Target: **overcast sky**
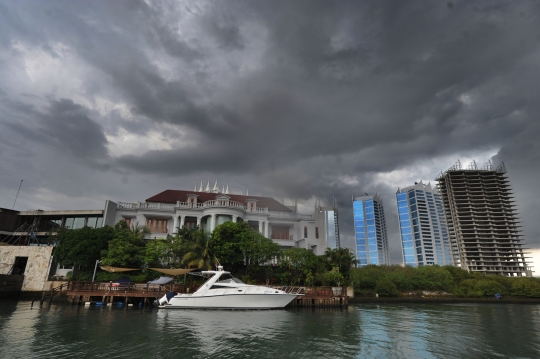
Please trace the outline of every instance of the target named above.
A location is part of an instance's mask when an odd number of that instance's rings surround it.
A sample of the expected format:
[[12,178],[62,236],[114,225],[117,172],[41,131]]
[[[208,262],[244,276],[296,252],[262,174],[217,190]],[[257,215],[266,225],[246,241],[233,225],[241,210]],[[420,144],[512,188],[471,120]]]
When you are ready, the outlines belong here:
[[422,179],[429,182],[460,159],[465,166],[473,159],[480,165],[491,159],[496,166],[504,160],[515,193],[528,246],[540,250],[539,192],[537,186],[540,173],[540,5],[538,1],[199,1],[0,1],[0,207],[12,208],[21,178],[24,182],[15,209],[103,209],[105,200],[141,201],[166,189],[193,189],[201,180],[228,184],[231,191],[298,200],[306,214],[312,211],[315,199],[338,199],[342,241],[353,239],[351,196],[379,192],[384,199],[392,262],[401,262],[395,195],[397,188],[411,185]]

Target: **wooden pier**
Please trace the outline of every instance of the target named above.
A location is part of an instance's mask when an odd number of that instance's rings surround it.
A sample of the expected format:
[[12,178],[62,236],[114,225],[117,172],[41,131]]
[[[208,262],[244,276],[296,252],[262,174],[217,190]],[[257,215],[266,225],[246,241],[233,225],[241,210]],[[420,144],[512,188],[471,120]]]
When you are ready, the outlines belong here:
[[[104,304],[116,303],[140,305],[143,306],[152,305],[153,301],[160,298],[167,292],[188,293],[192,293],[198,289],[197,284],[186,288],[182,285],[173,284],[169,285],[97,283],[93,282],[69,282],[65,292],[67,294],[69,302],[73,304],[79,304],[89,302],[98,302]],[[281,286],[270,286],[273,288],[298,295],[292,302],[287,305],[287,308],[310,307],[316,308],[329,307],[342,307],[348,305],[347,287],[303,287]]]
[[[290,308],[309,307],[313,308],[334,307],[339,307],[348,306],[347,287],[295,287],[300,289],[297,294],[303,294],[298,296],[285,307]],[[275,287],[289,292],[288,288],[296,288],[294,287]]]
[[165,293],[173,291],[179,293],[196,290],[196,287],[186,288],[182,285],[170,285],[136,284],[101,283],[91,282],[70,282],[67,287],[66,293],[70,302],[74,304],[89,302],[114,303],[133,304],[152,305],[153,301],[162,297]]

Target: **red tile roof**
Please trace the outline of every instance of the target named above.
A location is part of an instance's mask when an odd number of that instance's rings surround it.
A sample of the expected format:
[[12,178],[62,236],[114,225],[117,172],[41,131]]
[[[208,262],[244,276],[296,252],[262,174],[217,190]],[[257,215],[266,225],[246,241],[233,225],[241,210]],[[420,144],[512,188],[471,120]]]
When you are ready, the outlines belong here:
[[245,206],[247,206],[247,200],[252,199],[257,200],[256,205],[259,208],[266,208],[270,211],[292,212],[291,209],[274,199],[269,197],[249,196],[228,194],[187,191],[179,190],[166,190],[147,199],[146,202],[165,203],[187,202],[187,195],[193,194],[197,195],[197,203],[203,203],[211,200],[215,200],[218,195],[226,195],[233,201],[241,203]]

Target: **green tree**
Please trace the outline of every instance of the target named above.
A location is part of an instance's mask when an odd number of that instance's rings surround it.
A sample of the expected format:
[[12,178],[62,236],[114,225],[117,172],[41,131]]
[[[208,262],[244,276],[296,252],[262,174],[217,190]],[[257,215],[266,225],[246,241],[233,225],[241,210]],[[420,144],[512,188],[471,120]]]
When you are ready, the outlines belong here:
[[332,249],[328,248],[325,252],[325,256],[331,268],[337,267],[342,275],[343,275],[344,279],[348,279],[351,269],[358,264],[358,261],[349,249],[344,248],[340,248]]
[[269,263],[271,260],[279,255],[281,251],[280,246],[272,241],[272,240],[265,237],[257,231],[251,229],[251,232],[247,234],[241,244],[241,247],[244,253],[246,260],[246,275],[248,275],[248,268],[251,266],[260,266]]
[[84,227],[80,229],[69,229],[63,228],[59,229],[53,238],[57,243],[54,252],[54,257],[57,262],[63,265],[73,265],[83,271],[93,271],[96,261],[100,257],[101,251],[105,250],[108,246],[109,242],[114,238],[115,231],[111,226],[106,226],[101,228],[96,228]]
[[281,254],[279,262],[279,266],[287,270],[286,276],[287,276],[291,285],[294,285],[301,282],[306,282],[306,278],[310,273],[312,278],[325,272],[325,265],[324,258],[316,256],[312,251],[301,248],[292,248],[284,251]]
[[252,230],[246,222],[239,222],[235,223],[231,222],[226,222],[216,227],[212,234],[212,239],[211,246],[214,254],[222,265],[228,270],[235,273],[239,267],[243,267],[245,259],[244,244],[252,234]]
[[162,239],[156,239],[147,241],[145,248],[144,262],[150,266],[172,268],[178,268],[181,266],[183,257],[188,251],[188,242],[178,234]]
[[202,229],[198,229],[194,232],[190,234],[194,237],[194,242],[188,242],[187,247],[189,251],[184,256],[182,260],[182,264],[186,264],[189,268],[203,268],[211,271],[213,265],[217,265],[218,262],[212,251],[210,238],[206,232]]
[[114,237],[109,243],[108,249],[101,252],[102,257],[101,262],[104,265],[123,267],[140,267],[143,265],[145,256],[145,248],[148,236],[151,232],[145,227],[133,226],[130,228],[125,221],[121,221],[115,225],[115,232]]
[[[321,277],[323,285],[328,286],[341,286],[341,285],[344,280],[344,278],[338,267],[335,267],[331,270],[326,272],[321,275]],[[308,276],[310,275],[308,272]]]

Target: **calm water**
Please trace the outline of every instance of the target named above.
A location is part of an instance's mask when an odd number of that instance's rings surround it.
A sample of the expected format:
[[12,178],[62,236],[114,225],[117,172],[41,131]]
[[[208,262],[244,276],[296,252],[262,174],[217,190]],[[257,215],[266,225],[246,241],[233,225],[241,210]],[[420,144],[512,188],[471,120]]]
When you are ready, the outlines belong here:
[[238,358],[454,358],[540,358],[540,306],[501,304],[461,304],[353,305],[343,310],[208,311],[188,310],[146,310],[73,306],[66,304],[56,304],[30,307],[30,302],[0,301],[0,358]]

